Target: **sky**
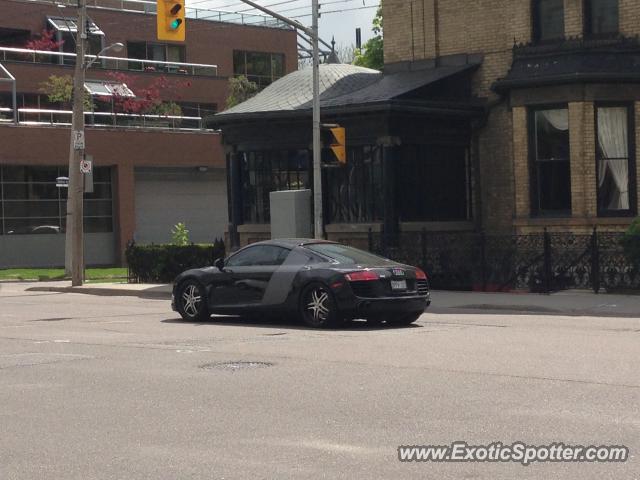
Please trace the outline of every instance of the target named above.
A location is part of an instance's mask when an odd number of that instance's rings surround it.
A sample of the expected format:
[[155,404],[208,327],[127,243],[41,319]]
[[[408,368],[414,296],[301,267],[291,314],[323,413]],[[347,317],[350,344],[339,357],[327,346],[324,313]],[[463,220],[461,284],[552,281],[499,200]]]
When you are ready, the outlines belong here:
[[[355,45],[355,28],[360,27],[362,31],[362,39],[363,43],[373,35],[371,31],[372,21],[375,15],[379,0],[320,0],[320,12],[337,12],[321,15],[319,25],[321,38],[329,43],[334,36],[338,47]],[[290,18],[294,18],[309,27],[311,23],[311,16],[303,16],[311,13],[311,0],[253,0],[257,3]],[[246,14],[257,12],[239,0],[186,0],[187,7],[217,9],[234,12],[241,11]]]

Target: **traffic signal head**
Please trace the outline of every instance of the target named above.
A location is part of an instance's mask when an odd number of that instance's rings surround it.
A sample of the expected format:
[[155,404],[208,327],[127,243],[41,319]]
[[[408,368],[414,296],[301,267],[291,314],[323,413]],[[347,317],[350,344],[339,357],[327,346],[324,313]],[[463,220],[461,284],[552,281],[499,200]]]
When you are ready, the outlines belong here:
[[180,41],[185,41],[185,0],[157,0],[157,37],[159,40]]
[[323,133],[322,137],[324,147],[329,150],[330,163],[338,162],[338,163],[343,165],[347,163],[346,148],[346,132],[344,127],[334,126],[336,127],[327,128],[323,129]]

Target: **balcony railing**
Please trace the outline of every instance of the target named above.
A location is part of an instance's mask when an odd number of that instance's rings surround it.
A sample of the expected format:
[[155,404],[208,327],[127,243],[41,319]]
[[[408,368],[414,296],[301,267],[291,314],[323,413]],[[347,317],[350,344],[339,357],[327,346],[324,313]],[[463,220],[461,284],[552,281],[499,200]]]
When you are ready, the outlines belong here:
[[[156,72],[196,76],[207,76],[214,77],[218,75],[217,65],[160,61],[106,56],[100,56],[98,61],[94,62],[91,68],[96,69]],[[22,62],[55,65],[71,65],[75,64],[76,53],[71,53],[52,51],[34,50],[10,47],[0,47],[0,62]],[[86,55],[87,61],[95,59],[96,55]]]
[[[185,14],[187,18],[248,25],[260,26],[272,28],[290,29],[291,27],[279,20],[270,16],[258,14],[250,14],[219,9],[219,10],[186,6],[185,10]],[[156,15],[156,1],[144,0],[87,0],[86,2],[89,8],[106,9],[152,14]],[[77,6],[77,0],[56,0],[58,4],[73,6]],[[42,3],[44,0],[30,0]],[[242,5],[239,10],[247,8]]]
[[[176,130],[206,131],[202,117],[118,113],[110,112],[96,112],[84,111],[86,126],[117,128],[132,128]],[[36,126],[71,126],[72,110],[35,109],[29,108],[18,108],[18,124]],[[13,123],[13,110],[9,108],[0,108],[0,124],[8,124]]]

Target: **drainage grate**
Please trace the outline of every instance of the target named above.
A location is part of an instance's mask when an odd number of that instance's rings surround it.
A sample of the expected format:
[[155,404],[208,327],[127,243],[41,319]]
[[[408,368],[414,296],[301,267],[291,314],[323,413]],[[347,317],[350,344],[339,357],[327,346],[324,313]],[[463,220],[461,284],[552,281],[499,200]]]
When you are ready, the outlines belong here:
[[235,372],[236,371],[246,369],[255,369],[266,368],[270,367],[274,365],[273,363],[265,362],[239,361],[235,362],[226,362],[212,363],[200,365],[200,368],[207,370],[223,370]]

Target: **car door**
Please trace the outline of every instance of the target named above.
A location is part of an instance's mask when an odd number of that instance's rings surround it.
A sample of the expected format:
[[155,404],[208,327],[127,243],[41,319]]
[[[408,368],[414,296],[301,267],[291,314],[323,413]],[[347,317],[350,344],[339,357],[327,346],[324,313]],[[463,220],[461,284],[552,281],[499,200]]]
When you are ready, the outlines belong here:
[[273,245],[257,245],[243,249],[225,261],[224,272],[225,281],[217,286],[212,293],[212,306],[217,307],[258,306],[262,302],[266,289],[273,274],[285,260],[289,253],[288,249]]

